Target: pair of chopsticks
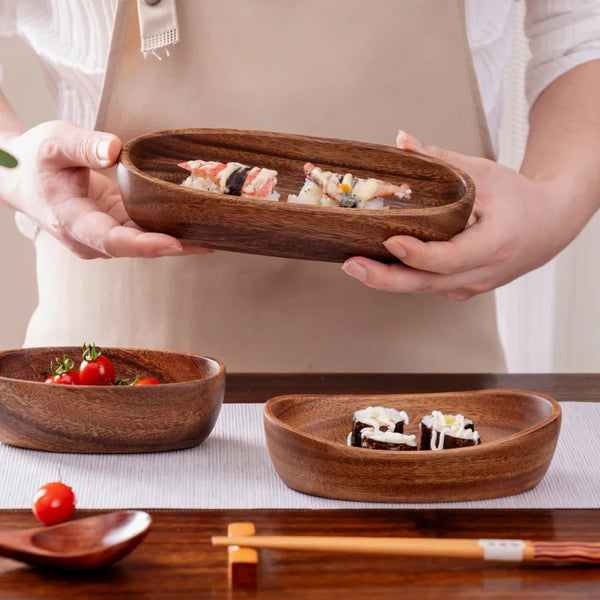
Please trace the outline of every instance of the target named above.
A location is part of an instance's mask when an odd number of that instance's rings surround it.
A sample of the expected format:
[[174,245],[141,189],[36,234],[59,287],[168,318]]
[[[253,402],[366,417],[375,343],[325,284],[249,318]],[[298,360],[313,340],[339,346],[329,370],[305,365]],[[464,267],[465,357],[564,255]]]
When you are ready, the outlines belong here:
[[529,562],[573,562],[600,563],[600,542],[589,543],[572,541],[565,542],[489,539],[366,537],[308,536],[234,536],[212,536],[212,544],[216,546],[231,546],[306,551],[430,557],[465,558],[472,559]]

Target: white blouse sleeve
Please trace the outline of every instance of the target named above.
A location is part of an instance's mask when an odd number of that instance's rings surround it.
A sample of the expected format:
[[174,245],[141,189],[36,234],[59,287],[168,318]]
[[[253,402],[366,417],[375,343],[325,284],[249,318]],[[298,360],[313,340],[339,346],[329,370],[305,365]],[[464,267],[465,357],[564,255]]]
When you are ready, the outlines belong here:
[[525,30],[529,40],[532,56],[527,68],[526,92],[529,103],[533,104],[541,92],[555,79],[567,71],[580,64],[600,58],[600,0],[528,0],[525,24]]
[[0,36],[11,36],[16,34],[16,10],[17,0],[0,0]]

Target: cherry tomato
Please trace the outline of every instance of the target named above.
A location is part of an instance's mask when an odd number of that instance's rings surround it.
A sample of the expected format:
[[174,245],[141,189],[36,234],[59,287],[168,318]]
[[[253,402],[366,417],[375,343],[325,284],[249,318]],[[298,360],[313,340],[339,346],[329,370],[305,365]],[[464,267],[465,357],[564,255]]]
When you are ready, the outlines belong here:
[[34,496],[33,501],[33,512],[37,519],[41,521],[44,525],[50,525],[62,522],[68,519],[73,513],[75,509],[75,496],[71,488],[63,483],[59,482],[51,482],[40,487]]
[[101,349],[93,344],[83,346],[83,360],[79,368],[79,381],[81,385],[109,385],[115,383],[115,370],[110,360],[102,355]]
[[48,377],[45,381],[45,383],[59,384],[68,385],[79,385],[79,377],[77,371],[65,372],[67,373],[58,374]]
[[73,358],[65,354],[62,358],[56,358],[51,364],[51,368],[50,373],[46,373],[47,376],[43,383],[70,385],[79,385],[79,377],[78,373],[74,368],[75,366]]
[[161,383],[161,382],[155,378],[151,377],[145,377],[147,378],[142,378],[136,381],[131,385],[135,386],[156,385],[162,384]]

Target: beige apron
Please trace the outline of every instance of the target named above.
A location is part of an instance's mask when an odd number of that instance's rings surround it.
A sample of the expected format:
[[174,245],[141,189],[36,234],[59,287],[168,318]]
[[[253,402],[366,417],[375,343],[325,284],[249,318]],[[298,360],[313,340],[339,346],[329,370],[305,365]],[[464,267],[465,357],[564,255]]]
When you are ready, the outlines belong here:
[[[177,0],[181,41],[170,49],[170,57],[161,61],[141,56],[136,3],[120,0],[97,127],[117,134],[124,140],[148,131],[181,127],[221,127],[258,129],[361,140],[392,145],[400,127],[433,144],[480,156],[492,154],[466,35],[463,0],[291,0]],[[435,294],[401,295],[372,290],[341,272],[340,265],[220,252],[208,256],[81,261],[44,233],[37,240],[40,304],[31,321],[26,344],[78,344],[89,340],[101,345],[154,347],[199,351],[222,359],[230,371],[489,372],[505,370],[497,329],[493,294],[482,295],[461,304]],[[69,278],[56,283],[55,267],[65,263]]]

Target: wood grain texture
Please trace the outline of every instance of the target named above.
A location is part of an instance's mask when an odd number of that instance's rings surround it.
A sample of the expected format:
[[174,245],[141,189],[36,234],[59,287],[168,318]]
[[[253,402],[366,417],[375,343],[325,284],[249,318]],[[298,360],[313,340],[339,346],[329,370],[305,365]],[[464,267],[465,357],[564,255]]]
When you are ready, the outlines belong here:
[[293,394],[323,394],[327,395],[346,394],[350,395],[365,394],[402,394],[425,393],[502,388],[528,390],[550,396],[558,401],[575,401],[600,402],[600,374],[588,373],[548,374],[468,373],[424,373],[420,374],[400,373],[270,373],[237,373],[228,375],[225,403],[255,403],[265,402],[272,397]]
[[[336,499],[377,502],[437,502],[485,499],[520,493],[535,486],[541,480],[550,464],[557,443],[561,418],[560,406],[552,398],[518,390],[486,390],[415,395],[322,396],[293,395],[273,398],[265,406],[264,426],[270,457],[280,477],[291,488],[304,493]],[[352,428],[353,412],[368,406],[382,406],[407,411],[410,423],[404,427],[405,434],[417,434],[421,418],[435,410],[453,414],[460,413],[473,420],[482,440],[481,445],[440,451],[398,452],[358,448],[347,445],[347,437]]]
[[[224,535],[231,521],[253,521],[258,534],[267,535],[331,535],[431,537],[512,538],[559,542],[575,538],[590,542],[600,539],[600,510],[399,510],[313,510],[151,511],[154,523],[149,535],[134,552],[109,568],[89,573],[64,574],[35,570],[8,559],[0,559],[0,596],[14,600],[81,598],[107,599],[156,598],[163,600],[181,600],[205,598],[328,600],[334,597],[350,600],[374,597],[385,600],[401,597],[435,600],[442,598],[545,600],[587,600],[600,597],[600,569],[584,565],[560,566],[475,561],[464,559],[359,556],[268,550],[260,551],[258,585],[256,589],[229,590],[227,580],[227,550],[211,546],[211,536]],[[0,511],[0,527],[34,525],[35,518],[27,511]]]
[[42,372],[47,371],[53,359],[68,354],[74,357],[81,356],[81,347],[49,347],[0,351],[0,441],[20,447],[57,452],[106,453],[154,452],[192,447],[202,442],[213,429],[223,401],[226,375],[224,365],[217,360],[196,354],[156,350],[104,348],[102,353],[113,361],[118,378],[132,378],[138,373],[158,378],[164,384],[151,386],[75,386],[43,384]]
[[[351,256],[361,255],[388,262],[396,260],[382,245],[383,241],[396,234],[412,235],[423,240],[447,240],[464,228],[473,205],[475,190],[472,180],[462,171],[438,160],[390,147],[356,142],[266,132],[220,129],[184,129],[151,133],[133,139],[124,145],[118,167],[118,179],[126,210],[134,221],[144,229],[167,233],[189,243],[222,250],[313,260],[341,262]],[[289,193],[297,194],[304,183],[303,165],[308,161],[328,170],[364,177],[373,177],[392,183],[408,183],[414,192],[409,200],[390,201],[390,210],[365,210],[315,207],[284,202]],[[203,192],[180,186],[188,174],[176,164],[196,159],[236,162],[277,170],[281,202],[275,202]]]
[[533,560],[540,561],[581,562],[600,563],[600,542],[591,542],[587,543],[574,541],[566,541],[564,542],[532,542],[534,553]]

